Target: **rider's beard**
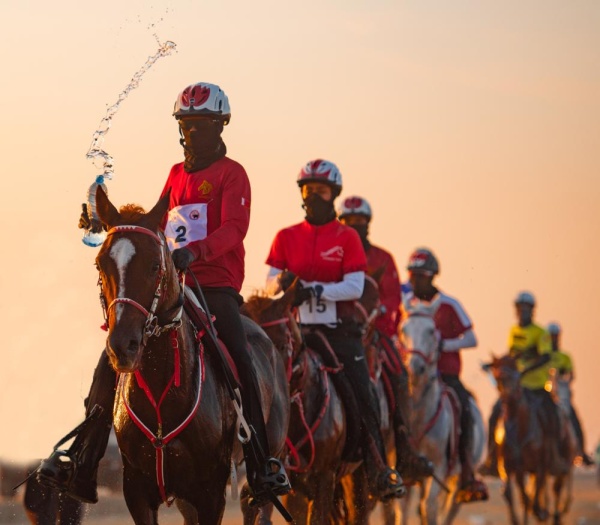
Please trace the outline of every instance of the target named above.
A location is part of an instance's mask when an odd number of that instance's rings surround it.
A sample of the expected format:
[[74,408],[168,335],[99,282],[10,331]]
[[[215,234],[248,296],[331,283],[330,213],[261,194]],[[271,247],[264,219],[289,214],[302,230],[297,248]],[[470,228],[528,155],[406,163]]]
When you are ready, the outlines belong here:
[[316,193],[313,193],[304,199],[303,207],[306,212],[306,219],[310,224],[317,225],[323,225],[333,220],[336,216],[333,203],[333,200],[329,201],[326,200]]
[[184,170],[189,173],[205,168],[226,155],[226,147],[221,137],[222,126],[208,126],[200,131],[188,132],[190,131],[183,131],[183,139],[180,141],[184,149],[184,155],[185,159],[184,166]]

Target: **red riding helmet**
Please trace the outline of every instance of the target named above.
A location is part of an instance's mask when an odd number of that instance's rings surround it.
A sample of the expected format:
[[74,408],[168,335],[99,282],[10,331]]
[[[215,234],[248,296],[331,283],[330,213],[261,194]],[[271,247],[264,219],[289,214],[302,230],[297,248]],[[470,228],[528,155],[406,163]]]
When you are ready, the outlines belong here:
[[200,82],[188,86],[179,94],[175,102],[173,114],[177,120],[186,116],[192,116],[213,115],[222,119],[225,126],[229,123],[231,116],[231,112],[228,99],[223,90],[218,85]]
[[369,220],[371,220],[372,216],[371,208],[367,200],[358,196],[352,196],[344,199],[338,210],[338,217],[341,219],[349,215],[363,215]]
[[337,166],[332,162],[326,160],[318,159],[317,160],[309,161],[302,169],[298,176],[297,182],[300,187],[310,182],[317,182],[326,184],[333,188],[336,197],[341,192],[342,186],[342,176]]
[[407,267],[408,272],[422,273],[433,276],[439,274],[439,264],[437,259],[433,253],[428,248],[417,248],[411,255]]

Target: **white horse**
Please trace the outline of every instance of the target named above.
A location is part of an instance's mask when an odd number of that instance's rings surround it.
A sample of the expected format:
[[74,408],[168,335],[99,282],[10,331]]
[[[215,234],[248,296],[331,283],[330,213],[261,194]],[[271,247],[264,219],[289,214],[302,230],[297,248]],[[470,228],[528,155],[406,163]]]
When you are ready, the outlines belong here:
[[[437,369],[440,338],[433,317],[439,305],[439,299],[435,299],[430,303],[413,301],[409,304],[404,304],[407,315],[401,326],[401,340],[406,350],[409,377],[410,399],[409,424],[412,438],[418,451],[429,459],[434,464],[434,476],[427,479],[420,486],[419,514],[422,525],[438,524],[438,514],[444,524],[451,524],[458,512],[460,504],[455,501],[461,467],[458,455],[458,444],[460,417],[453,405],[458,406],[450,396],[454,395],[439,378]],[[485,441],[485,432],[480,410],[471,397],[471,412],[474,426],[473,431],[472,456],[474,466],[480,461]],[[403,523],[407,523],[407,509],[411,491],[402,502]]]

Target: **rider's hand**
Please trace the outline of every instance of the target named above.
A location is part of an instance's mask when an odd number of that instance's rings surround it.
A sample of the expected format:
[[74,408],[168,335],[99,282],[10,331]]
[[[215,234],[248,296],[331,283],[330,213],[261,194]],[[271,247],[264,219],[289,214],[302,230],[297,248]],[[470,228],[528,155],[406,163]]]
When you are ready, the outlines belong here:
[[311,287],[306,287],[299,283],[296,289],[294,300],[292,304],[294,307],[299,306],[306,301],[309,301],[314,294],[315,296],[315,290]]
[[177,270],[183,271],[187,270],[189,266],[195,259],[194,254],[189,250],[185,248],[178,248],[173,251],[171,255],[174,264]]
[[86,203],[82,203],[82,211],[79,218],[78,228],[84,229],[93,233],[99,233],[106,229],[103,224],[99,221],[95,219],[90,219],[88,212],[88,208]]
[[282,291],[286,291],[293,283],[296,278],[296,274],[290,271],[284,271],[280,274],[279,279],[279,281]]
[[313,289],[314,290],[314,294],[318,302],[319,299],[320,300],[324,290],[324,287],[320,284],[316,284]]

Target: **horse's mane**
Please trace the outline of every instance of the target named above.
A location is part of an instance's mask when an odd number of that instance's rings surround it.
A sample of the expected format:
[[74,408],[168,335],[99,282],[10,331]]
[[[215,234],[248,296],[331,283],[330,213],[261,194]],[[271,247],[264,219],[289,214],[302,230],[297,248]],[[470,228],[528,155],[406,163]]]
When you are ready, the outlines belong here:
[[137,204],[130,203],[122,206],[119,210],[122,219],[126,221],[131,223],[135,223],[139,221],[146,214],[145,209],[141,206]]
[[507,354],[499,358],[495,357],[493,359],[493,368],[505,368],[513,370],[517,370],[516,361],[513,357]]
[[272,304],[273,300],[270,296],[269,298],[264,291],[255,291],[246,301],[246,307],[251,311],[258,313],[262,312]]

